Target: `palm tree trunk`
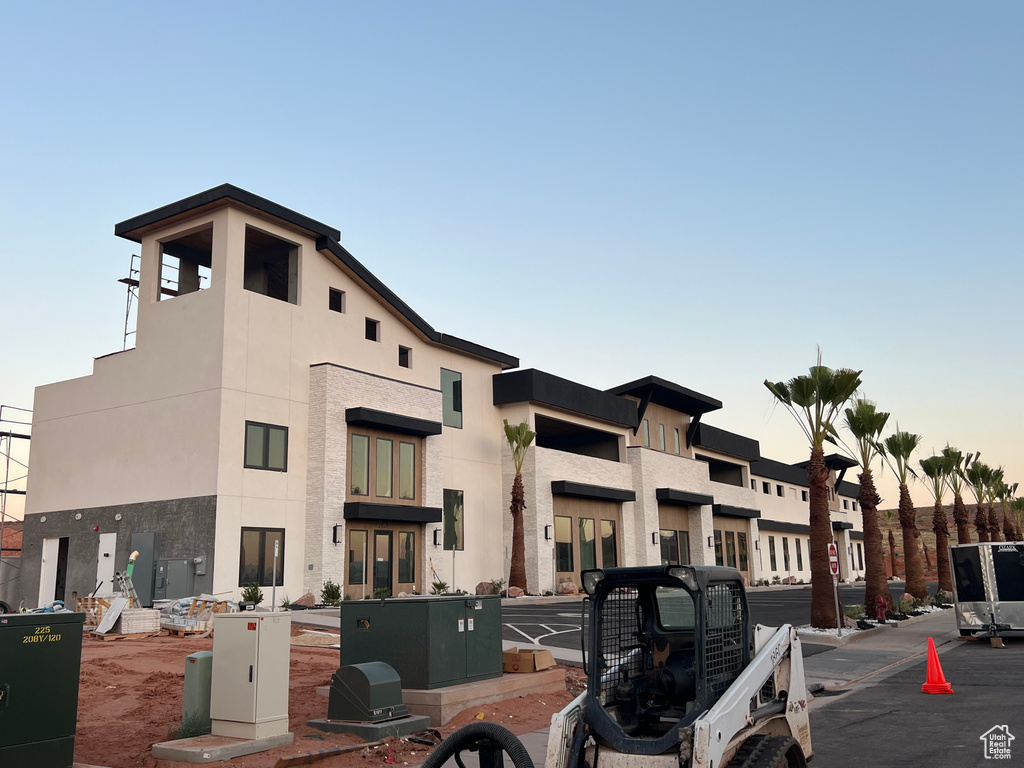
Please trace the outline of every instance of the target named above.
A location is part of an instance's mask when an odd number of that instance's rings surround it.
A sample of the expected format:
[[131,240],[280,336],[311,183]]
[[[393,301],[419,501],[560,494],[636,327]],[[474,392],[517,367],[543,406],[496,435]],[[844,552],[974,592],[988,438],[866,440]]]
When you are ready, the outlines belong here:
[[899,515],[903,538],[904,562],[906,574],[906,592],[917,598],[928,598],[928,593],[921,561],[920,548],[918,543],[919,533],[916,526],[915,509],[906,484],[900,484]]
[[525,561],[525,538],[523,518],[523,511],[525,507],[525,496],[521,473],[517,473],[514,479],[511,498],[510,510],[513,520],[513,530],[509,587],[517,587],[528,593]]
[[936,538],[936,553],[938,577],[938,589],[952,595],[952,588],[948,548],[948,534],[947,519],[941,499],[936,501],[933,517],[933,528]]
[[892,568],[892,575],[895,579],[898,575],[898,571],[896,557],[896,547],[894,535],[891,527],[888,531],[888,542],[890,553],[890,560]]
[[926,542],[922,541],[922,547],[924,559],[925,571],[926,573],[931,571],[932,567],[931,560],[929,555],[929,551]]
[[871,470],[867,468],[859,475],[860,487],[858,497],[861,507],[863,523],[865,555],[865,608],[867,615],[871,616],[875,614],[876,597],[881,596],[885,602],[887,610],[893,610],[893,601],[886,576],[882,546],[881,532],[879,527],[877,505],[881,500],[874,485]]
[[978,543],[984,543],[989,541],[987,517],[985,513],[984,504],[979,502],[976,506],[974,523],[978,536]]
[[958,544],[970,544],[972,541],[969,529],[969,515],[966,507],[960,494],[954,494],[953,517],[957,527]]
[[828,502],[827,479],[828,474],[824,462],[823,448],[813,447],[807,469],[810,496],[809,507],[811,588],[812,594],[810,624],[817,628],[837,628],[837,620],[828,555],[828,546],[833,540]]
[[996,513],[994,504],[990,502],[988,505],[988,524],[990,539],[993,542],[997,542],[1002,540],[1000,533],[1000,524]]
[[1006,513],[1004,505],[1002,520],[1002,525],[1004,540],[1009,541],[1015,541],[1015,532],[1012,521]]

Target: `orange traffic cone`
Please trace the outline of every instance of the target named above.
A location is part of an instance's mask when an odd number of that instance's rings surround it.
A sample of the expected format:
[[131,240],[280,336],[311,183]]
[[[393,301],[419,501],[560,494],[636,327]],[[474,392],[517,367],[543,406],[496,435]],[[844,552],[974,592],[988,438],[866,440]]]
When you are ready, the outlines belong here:
[[928,651],[927,676],[926,681],[922,686],[922,692],[930,694],[952,694],[953,690],[950,684],[945,679],[932,638],[930,636]]

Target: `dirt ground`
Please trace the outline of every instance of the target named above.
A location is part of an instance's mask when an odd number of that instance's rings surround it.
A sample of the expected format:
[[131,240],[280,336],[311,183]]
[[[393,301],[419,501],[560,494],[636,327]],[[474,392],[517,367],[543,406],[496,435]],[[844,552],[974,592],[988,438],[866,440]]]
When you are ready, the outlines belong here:
[[[151,744],[168,740],[181,721],[185,657],[197,651],[212,650],[214,640],[207,638],[160,637],[103,641],[87,633],[83,646],[75,756],[76,762],[108,768],[180,768],[192,764],[152,758]],[[322,633],[296,638],[302,631],[293,627],[293,641],[310,642],[310,646],[292,645],[290,668],[289,725],[295,736],[295,743],[266,752],[207,765],[241,768],[272,768],[279,758],[362,742],[355,736],[324,733],[306,726],[307,720],[327,717],[327,698],[316,694],[315,687],[327,685],[340,660],[337,649],[315,646],[325,640]],[[567,690],[551,695],[530,695],[466,710],[440,729],[442,737],[470,722],[481,720],[500,723],[518,735],[549,726],[551,715],[560,710],[585,686],[580,669],[567,668]],[[374,764],[420,765],[431,748],[402,739],[315,762],[324,768],[365,768]]]

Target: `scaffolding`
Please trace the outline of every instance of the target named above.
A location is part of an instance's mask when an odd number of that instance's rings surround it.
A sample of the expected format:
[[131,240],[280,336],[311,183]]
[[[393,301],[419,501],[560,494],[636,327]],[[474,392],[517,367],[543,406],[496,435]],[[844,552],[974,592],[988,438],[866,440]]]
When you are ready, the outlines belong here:
[[[27,480],[28,465],[12,455],[15,440],[31,440],[31,410],[7,405],[0,405],[0,456],[4,463],[4,475],[3,486],[0,490],[0,556],[2,556],[4,535],[7,527],[7,498],[12,495],[26,496],[25,488],[11,487]],[[16,465],[15,472],[20,473],[17,477],[11,478],[11,463]]]

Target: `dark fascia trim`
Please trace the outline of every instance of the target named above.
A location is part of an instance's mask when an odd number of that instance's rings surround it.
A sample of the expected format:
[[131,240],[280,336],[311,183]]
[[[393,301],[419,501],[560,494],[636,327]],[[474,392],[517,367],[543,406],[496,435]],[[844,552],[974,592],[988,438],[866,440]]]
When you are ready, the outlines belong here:
[[642,399],[646,398],[658,405],[689,415],[694,416],[723,408],[721,401],[656,376],[651,375],[607,390],[608,393],[620,396],[629,395]]
[[493,402],[495,406],[524,402],[535,402],[569,412],[634,429],[638,425],[637,404],[633,401],[535,369],[526,369],[492,375]]
[[247,207],[310,233],[316,237],[325,237],[340,241],[341,233],[336,229],[271,201],[230,184],[224,184],[115,224],[115,236],[141,243],[140,231],[162,222],[196,212],[227,199],[233,200]]
[[712,505],[712,514],[720,516],[753,519],[760,518],[761,514],[759,510],[745,508],[719,504]]
[[853,528],[853,524],[849,522],[843,521],[832,521],[832,529],[835,531],[846,530],[850,530]]
[[519,366],[519,361],[516,357],[437,331],[373,274],[337,241],[328,237],[320,237],[315,244],[318,251],[327,252],[343,263],[353,274],[415,328],[420,334],[433,343],[497,363],[503,368],[515,368]]
[[387,504],[367,502],[346,502],[344,506],[343,516],[346,521],[358,520],[415,523],[438,523],[442,521],[442,508]]
[[345,414],[347,424],[370,427],[377,429],[422,437],[442,434],[442,423],[363,407],[347,408]]
[[847,481],[842,481],[837,484],[836,490],[839,495],[848,497],[854,499],[858,498],[860,490],[859,484]]
[[567,496],[586,499],[601,500],[620,502],[634,502],[637,496],[633,490],[622,489],[592,485],[562,480],[564,481],[552,481],[551,486],[552,495],[559,496]]
[[760,459],[759,441],[701,422],[696,429],[693,441],[693,445],[745,459],[749,461]]
[[750,474],[756,477],[780,481],[801,487],[805,489],[809,488],[806,468],[795,465],[787,464],[763,457],[750,462]]
[[[837,453],[834,453],[824,457],[824,462],[827,469],[835,471],[840,471],[860,466],[858,462],[850,458]],[[805,469],[809,465],[810,461],[806,460],[793,465]]]
[[849,535],[852,540],[864,540],[864,535],[862,531],[851,531]]
[[810,526],[806,524],[800,524],[764,519],[758,521],[758,527],[759,531],[768,531],[786,533],[797,533],[810,534]]
[[664,504],[688,507],[714,505],[714,500],[713,496],[682,491],[671,488],[658,488],[656,491],[656,499],[660,504]]

